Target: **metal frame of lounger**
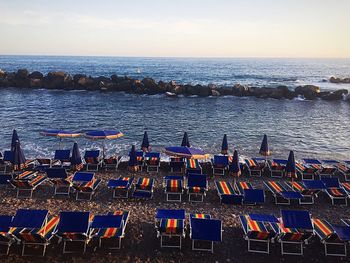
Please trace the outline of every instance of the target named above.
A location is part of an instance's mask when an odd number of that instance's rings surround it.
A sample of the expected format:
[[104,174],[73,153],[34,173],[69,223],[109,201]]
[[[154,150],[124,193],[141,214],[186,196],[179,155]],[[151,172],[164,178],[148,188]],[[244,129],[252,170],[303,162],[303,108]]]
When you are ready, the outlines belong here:
[[[234,190],[234,188],[230,182],[222,181],[216,181],[214,182],[217,192],[217,193],[220,199],[220,203],[231,204],[239,204],[241,205],[243,201],[243,195],[236,194]],[[222,182],[226,183],[232,192],[232,194],[226,194],[222,193],[219,189],[219,185],[217,185],[221,182]]]
[[[84,160],[86,164],[86,171],[90,171],[95,172],[99,170],[99,167],[101,167],[103,163],[103,158],[102,160],[100,156],[100,152],[99,150],[88,150],[85,152],[84,159]],[[99,155],[97,157],[93,156],[90,157],[95,158],[97,159],[97,163],[93,163],[89,164],[86,160],[86,158],[90,158],[86,156],[86,153],[89,152],[96,152],[98,151]],[[91,168],[91,169],[88,167],[95,167],[95,169]]]
[[[184,180],[178,179],[176,180],[181,182],[181,191],[179,192],[171,192],[167,191],[167,186],[166,184],[164,189],[166,196],[166,201],[169,202],[182,202],[182,197],[184,190]],[[170,197],[174,197],[175,198],[170,198]],[[167,184],[167,182],[165,183]]]
[[[94,173],[84,172],[76,172],[73,177],[72,180],[73,188],[75,189],[76,195],[76,199],[77,201],[84,200],[91,200],[93,195],[94,195],[96,190],[102,181],[101,179],[96,179]],[[90,187],[91,191],[83,191],[80,189],[78,188],[79,184],[85,183],[93,181],[94,180],[96,180],[94,183],[96,182],[97,184]],[[78,174],[83,175],[85,174],[86,178],[75,178]],[[84,198],[80,198],[79,196],[85,196],[83,195],[88,195],[88,199]]]
[[[129,177],[128,176],[129,180],[125,182],[127,182],[125,187],[114,187],[109,185],[109,182],[112,180],[109,180],[108,185],[109,188],[113,189],[113,193],[112,197],[116,199],[120,198],[127,199],[129,196],[129,192],[131,189],[133,184],[134,178],[135,177]],[[121,179],[125,177],[124,176],[120,176],[117,180],[123,180]]]
[[[187,188],[188,200],[190,202],[203,202],[204,200],[205,195],[206,197],[206,193],[208,190],[208,181],[206,177],[206,175],[198,174],[189,174],[187,178],[187,185],[186,183]],[[189,186],[189,182],[188,181],[191,176],[195,177],[198,176],[202,176],[200,177],[205,178],[206,183],[205,187],[199,186]],[[192,187],[199,187],[203,189],[203,193],[190,193],[190,188]],[[192,198],[191,197],[193,196],[198,197],[199,195],[200,199],[199,200],[195,200]]]
[[[253,160],[257,163],[257,166],[250,166],[248,163],[249,159],[245,159],[245,166],[246,166],[250,176],[255,177],[262,177],[262,172],[265,167],[266,167],[266,162],[264,165],[264,167],[261,167],[261,163],[259,163],[263,161],[265,162],[265,159],[259,158],[249,158]],[[256,168],[254,170],[254,167],[258,167]]]
[[[149,199],[147,198],[153,198],[154,186],[155,181],[154,180],[153,178],[148,178],[150,179],[152,183],[151,184],[151,188],[150,190],[142,189],[138,189],[137,186],[139,185],[138,183],[140,179],[146,178],[148,177],[142,177],[138,179],[136,183],[134,183],[133,188],[133,197]],[[148,194],[149,196],[150,197],[137,196],[138,193],[143,194]],[[136,192],[136,197],[135,195]]]
[[[212,160],[212,171],[214,176],[217,175],[219,175],[224,176],[229,166],[228,156],[222,155],[214,155],[214,158]],[[227,164],[222,166],[223,167],[216,167],[215,164],[215,160],[216,156],[218,158],[227,158]]]
[[[334,242],[328,241],[326,240],[330,238],[330,236],[327,237],[323,237],[315,228],[315,220],[319,220],[317,219],[313,219],[314,229],[314,234],[318,236],[320,240],[320,241],[324,246],[325,257],[326,256],[333,256],[346,257],[347,255],[347,251],[346,247],[347,241],[341,241],[339,238],[339,242]],[[327,224],[327,227],[331,228],[330,230],[332,231],[332,235],[336,235],[336,233],[334,230],[332,225],[328,223],[329,222],[325,220],[321,220],[321,223],[326,224]],[[343,249],[343,253],[330,252],[329,250],[333,247],[333,248],[338,247],[344,248]]]
[[196,168],[188,168],[187,165],[187,160],[188,160],[190,159],[186,159],[185,164],[185,173],[186,175],[191,174],[202,174],[202,167],[200,163],[196,158],[195,161],[198,161],[198,166],[200,167]]
[[[344,163],[340,163],[337,165],[336,166],[338,170],[338,172],[340,172],[343,176],[344,174],[344,180],[348,182],[350,182],[350,161],[345,161]],[[339,167],[342,166],[345,168],[348,168],[347,171],[345,171]]]
[[[190,227],[190,237],[192,240],[192,250],[195,251],[210,251],[208,252],[214,253],[214,242],[221,242],[222,240],[222,234],[223,230],[222,228],[222,224],[221,220],[215,219],[207,219],[189,218],[194,222],[191,222]],[[197,236],[198,234],[199,233],[195,233],[196,235],[194,238],[193,227],[194,223],[197,224],[196,221],[198,222],[205,223],[215,223],[219,224],[220,230],[220,237],[216,237],[211,240]],[[210,244],[210,248],[204,248],[196,247],[196,243],[200,243],[199,242],[203,243],[204,242],[209,242]]]
[[[93,187],[91,187],[91,191],[84,191],[76,189],[75,188],[76,194],[76,199],[77,201],[86,200],[90,200],[88,201],[92,200],[93,195],[95,194],[96,190],[102,181],[101,179],[96,179],[97,185],[96,185]],[[80,197],[78,196],[85,196],[83,195],[88,195],[88,199]]]
[[[321,160],[321,166],[322,166],[321,170],[318,171],[318,176],[319,174],[320,179],[325,178],[332,178],[335,174],[337,171],[337,166],[335,165],[339,164],[339,162],[335,160]],[[330,169],[334,170],[331,172],[329,172]]]
[[[243,196],[242,204],[247,205],[254,205],[261,204],[265,202],[265,194],[263,190],[264,189],[260,189],[254,188],[250,182],[236,182],[235,186],[234,184],[234,188],[238,193],[239,195]],[[248,197],[252,197],[253,194],[255,198],[254,202],[253,200],[250,202],[244,199],[248,196]],[[238,185],[241,183],[246,183],[247,185],[247,189],[244,189]],[[259,200],[256,200],[256,198],[261,196],[262,193],[263,201]],[[257,195],[258,192],[258,196]]]
[[350,218],[348,219],[341,219],[341,220],[346,226],[350,226]]
[[299,200],[299,204],[304,205],[310,205],[314,204],[314,200],[316,196],[317,198],[316,190],[306,189],[306,187],[301,183],[303,182],[297,181],[299,182],[294,182],[292,183],[297,183],[301,185],[301,188],[302,186],[304,190],[300,190],[291,186],[292,182],[284,182],[286,186],[287,187],[293,191],[296,191],[302,194],[303,198]]
[[110,164],[105,161],[106,160],[110,159],[108,158],[103,159],[103,165],[105,169],[105,171],[113,170],[111,171],[117,171],[120,163],[121,161],[121,156],[117,156],[115,157],[116,163]]
[[[338,179],[336,178],[325,178],[321,180],[326,186],[325,192],[331,200],[332,204],[332,205],[336,205],[336,201],[341,202],[337,204],[339,205],[344,206],[347,206],[347,201],[348,197],[347,193],[341,186]],[[337,190],[341,192],[343,192],[344,196],[333,196],[330,191],[332,191],[333,190]],[[329,184],[327,186],[327,182],[328,180]],[[333,182],[331,181],[332,179],[333,181]],[[331,186],[329,185],[332,184]]]
[[[291,198],[285,198],[281,193],[276,191],[270,187],[271,186],[266,183],[271,181],[265,181],[263,182],[273,196],[275,200],[275,204],[278,205],[291,205]],[[272,181],[272,182],[280,184],[278,185],[284,190],[282,191],[287,191],[283,185],[278,182]],[[299,205],[300,203],[301,198],[298,199]],[[297,191],[292,191],[295,192]]]
[[[182,247],[182,238],[185,238],[185,220],[183,219],[175,219],[177,220],[181,220],[182,228],[182,232],[180,233],[171,233],[169,234],[165,232],[161,231],[160,232],[160,227],[157,227],[157,237],[160,237],[160,247],[163,248],[177,248],[181,249]],[[172,239],[173,241],[173,238],[178,238],[179,240],[178,245],[168,245],[164,243],[164,238]],[[160,220],[160,225],[161,225],[163,220],[168,220],[172,218],[165,218]]]
[[[268,162],[267,161],[270,172],[270,176],[273,178],[283,178],[283,177],[285,173],[285,169],[287,161],[288,160],[280,159],[274,159]],[[272,162],[275,162],[280,169],[273,169]]]
[[[33,193],[36,189],[39,186],[47,180],[47,178],[42,176],[43,175],[34,175],[33,177],[27,180],[23,179],[24,180],[18,180],[27,184],[28,188],[24,188],[18,187],[15,185],[11,183],[16,190],[16,198],[32,198],[33,194]],[[35,179],[37,177],[42,177],[43,180],[41,181],[37,184],[33,186],[29,183],[31,183],[31,180]],[[29,191],[29,194],[27,195],[21,195],[21,193],[28,193]]]
[[[50,182],[54,187],[54,196],[57,195],[65,195],[69,196],[71,187],[72,187],[72,182],[68,181],[69,177],[68,174],[64,168],[50,168],[46,170],[46,172],[48,179]],[[50,176],[49,174],[50,169],[52,171],[56,170],[57,171],[61,171],[61,172],[63,176],[59,177]],[[64,181],[68,184],[64,185],[65,184],[60,185],[57,182],[60,180]],[[60,192],[59,190],[60,188]]]
[[[175,158],[171,158],[169,164],[170,169],[170,173],[176,173],[183,174],[185,170],[185,162],[183,158],[179,158],[183,160],[181,161],[173,161],[171,160]],[[180,169],[178,170],[180,171],[175,171],[174,169],[175,167]],[[176,166],[174,165],[174,166],[171,164],[177,164]]]
[[[145,160],[144,164],[146,167],[146,171],[147,173],[151,172],[155,172],[157,173],[159,172],[160,164],[160,153],[154,152],[149,152],[145,154]],[[157,160],[157,165],[153,165],[149,163],[151,161],[148,159],[153,157],[155,157],[159,160]]]

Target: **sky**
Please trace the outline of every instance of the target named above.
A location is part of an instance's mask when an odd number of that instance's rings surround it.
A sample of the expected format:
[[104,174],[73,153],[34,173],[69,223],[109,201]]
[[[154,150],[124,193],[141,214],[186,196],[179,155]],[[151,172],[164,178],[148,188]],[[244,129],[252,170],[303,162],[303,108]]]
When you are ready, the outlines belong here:
[[30,0],[0,0],[0,55],[73,55],[171,57],[325,57],[350,58],[350,0],[199,0],[127,0],[71,1],[64,0],[56,1]]

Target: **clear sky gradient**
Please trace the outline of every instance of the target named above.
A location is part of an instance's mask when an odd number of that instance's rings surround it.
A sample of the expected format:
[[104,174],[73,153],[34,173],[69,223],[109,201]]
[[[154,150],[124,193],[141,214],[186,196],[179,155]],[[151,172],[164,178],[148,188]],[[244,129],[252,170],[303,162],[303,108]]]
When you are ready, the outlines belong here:
[[63,0],[58,1],[40,0],[0,0],[0,54],[59,55],[135,56],[186,57],[331,57],[350,58],[350,0],[176,0],[172,1],[168,0],[101,0],[97,1]]

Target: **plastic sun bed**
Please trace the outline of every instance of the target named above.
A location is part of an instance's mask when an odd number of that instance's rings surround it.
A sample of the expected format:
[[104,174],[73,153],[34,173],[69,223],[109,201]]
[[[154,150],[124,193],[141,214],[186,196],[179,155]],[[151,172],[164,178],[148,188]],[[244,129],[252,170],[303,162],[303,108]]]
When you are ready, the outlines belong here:
[[61,168],[70,169],[71,167],[71,159],[70,155],[71,151],[70,149],[66,149],[64,150],[60,149],[55,151],[54,159],[52,162],[54,163],[58,161],[58,164],[52,165],[54,166],[63,167]]
[[228,156],[224,155],[214,155],[214,157],[212,160],[212,167],[213,175],[225,175],[225,173],[227,170],[229,165],[229,161]]
[[345,161],[342,163],[340,163],[336,165],[337,168],[339,172],[343,175],[344,175],[345,182],[346,181],[350,181],[350,161]]
[[311,181],[307,181],[304,183],[305,181],[292,181],[294,182],[287,181],[289,182],[285,182],[285,183],[290,190],[299,192],[304,197],[298,202],[301,204],[314,204],[314,200],[318,195],[321,191],[321,189],[316,189],[310,188],[306,186],[308,182],[313,182]]
[[99,167],[101,167],[103,163],[103,161],[100,156],[100,151],[98,150],[88,150],[86,151],[85,152],[84,158],[86,165],[86,170],[89,171],[98,171],[99,169]]
[[268,254],[270,253],[270,245],[274,240],[277,237],[278,229],[275,224],[279,222],[277,218],[273,215],[259,214],[252,213],[247,215],[241,215],[240,218],[242,228],[244,232],[244,236],[248,243],[248,252]]
[[[157,233],[157,237],[160,238],[160,244],[161,248],[166,247],[173,248],[177,248],[181,249],[182,244],[182,240],[185,236],[185,210],[177,210],[157,209],[155,220],[155,226]],[[174,243],[173,240],[177,240],[179,242]],[[170,243],[170,239],[171,241],[173,243]]]
[[47,180],[47,177],[44,175],[38,175],[36,172],[32,171],[25,171],[20,174],[14,179],[10,180],[10,184],[15,188],[17,192],[16,197],[19,198],[32,198],[33,193],[36,188]]
[[121,156],[111,156],[111,157],[103,159],[103,165],[106,171],[112,170],[113,171],[117,171],[118,168],[121,160]]
[[319,238],[324,245],[325,256],[338,256],[342,257],[347,256],[346,246],[350,239],[350,226],[340,226],[331,224],[327,221],[322,219],[318,219],[314,218],[313,220],[314,232]]
[[339,164],[339,162],[335,160],[327,159],[321,161],[322,165],[320,170],[318,172],[321,178],[326,177],[333,177],[337,171],[338,170],[337,167]]
[[252,183],[239,181],[240,182],[236,182],[235,187],[236,190],[237,188],[238,193],[243,196],[243,204],[261,204],[265,203],[265,199],[264,190],[262,189],[256,189],[250,184]]
[[242,204],[243,199],[243,195],[236,194],[233,187],[232,187],[231,183],[223,181],[215,181],[215,184],[219,198],[220,198],[220,203],[229,204]]
[[56,167],[58,168],[50,168],[46,169],[47,178],[48,178],[50,183],[54,186],[54,195],[69,195],[70,191],[70,189],[72,186],[72,180],[73,176],[69,175],[66,170],[65,168],[60,168]]
[[0,249],[1,247],[0,255],[8,255],[10,247],[15,241],[15,240],[14,236],[10,233],[10,228],[13,218],[12,216],[4,215],[0,215]]
[[315,177],[321,169],[322,168],[321,163],[321,162],[315,159],[303,159],[303,162],[296,162],[295,165],[297,170],[301,175],[301,179],[304,180],[315,180]]
[[196,159],[186,159],[186,174],[201,174],[202,172],[202,168],[198,160]]
[[133,197],[142,198],[151,198],[153,197],[154,185],[154,180],[155,179],[151,178],[142,177],[141,179],[140,177],[134,185],[134,188]]
[[165,181],[165,187],[166,201],[180,202],[182,201],[182,197],[184,190],[184,186],[183,184],[184,180],[182,179],[169,179]]
[[286,164],[287,164],[287,160],[283,159],[274,159],[270,161],[268,161],[268,164],[270,172],[271,177],[276,178],[281,178],[284,176],[285,172]]
[[338,204],[346,206],[347,204],[347,200],[348,196],[346,191],[342,188],[341,187],[338,178],[324,178],[320,181],[322,181],[326,187],[325,191],[326,193],[329,197],[331,199],[332,205]]
[[206,175],[198,174],[189,174],[187,178],[187,182],[186,184],[189,202],[203,202],[204,198],[205,195],[208,190],[208,183]]
[[99,179],[95,178],[95,174],[90,172],[76,172],[73,177],[72,180],[74,190],[75,188],[76,194],[76,200],[86,200],[86,198],[81,197],[84,196],[88,196],[88,200],[91,200],[93,195],[100,184],[101,183],[101,179]]
[[282,183],[275,181],[265,181],[264,184],[275,198],[275,204],[287,205],[291,205],[291,200],[298,200],[299,204],[301,199],[303,199],[303,195],[299,192],[288,189],[285,188],[282,184]]
[[169,165],[170,167],[170,172],[173,173],[182,173],[184,172],[185,164],[184,158],[178,157],[173,157],[171,158],[170,159]]
[[156,152],[147,152],[145,155],[145,161],[146,171],[149,172],[154,172],[158,173],[160,165],[160,153]]
[[265,159],[261,158],[253,158],[249,159],[245,159],[245,163],[250,176],[262,177],[262,172],[266,166],[266,162]]
[[350,199],[350,182],[344,182],[340,184],[342,188],[343,190],[344,188],[344,190],[347,194]]
[[112,189],[113,189],[113,198],[128,198],[129,196],[129,192],[133,183],[134,179],[134,177],[129,177],[121,176],[117,179],[110,179],[108,182],[107,186]]

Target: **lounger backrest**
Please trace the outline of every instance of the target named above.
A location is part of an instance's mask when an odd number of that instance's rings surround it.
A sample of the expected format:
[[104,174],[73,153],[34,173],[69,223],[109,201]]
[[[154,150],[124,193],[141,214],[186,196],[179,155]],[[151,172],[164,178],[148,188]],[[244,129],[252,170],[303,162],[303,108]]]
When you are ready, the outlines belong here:
[[40,228],[43,226],[48,215],[48,210],[42,210],[22,209],[18,209],[16,213],[11,224],[11,227],[22,228]]
[[205,175],[201,175],[197,174],[196,175],[192,174],[189,174],[187,183],[188,187],[197,187],[206,188],[207,186],[207,180]]
[[325,186],[328,188],[340,188],[340,186],[338,178],[324,178],[320,180],[325,184]]
[[206,241],[221,242],[222,240],[222,224],[221,220],[213,219],[202,219],[192,218],[191,221],[191,238],[194,240],[201,240]]
[[309,230],[313,230],[310,214],[308,211],[296,210],[281,210],[282,219],[284,227],[288,228],[292,228]]
[[94,178],[94,173],[84,172],[76,172],[73,177],[73,181],[89,182],[90,181]]
[[304,162],[308,164],[316,164],[321,165],[321,162],[319,160],[315,159],[303,159]]
[[63,168],[49,168],[45,170],[47,174],[47,177],[51,179],[64,179],[68,177],[68,175],[65,169]]
[[60,215],[60,219],[59,223],[57,227],[57,233],[87,233],[89,228],[89,222],[90,212],[61,212]]
[[158,158],[159,160],[160,156],[160,153],[156,152],[147,152],[145,156],[145,158]]
[[84,158],[99,158],[100,154],[100,150],[87,150],[86,152],[85,150]]
[[215,155],[214,154],[214,158],[213,162],[215,166],[227,166],[229,164],[228,157],[229,156]]
[[56,150],[55,152],[54,159],[56,160],[65,161],[69,161],[70,159],[70,150]]
[[11,223],[12,223],[13,218],[12,216],[4,215],[0,215],[0,232],[8,233],[7,232],[9,231]]
[[3,160],[5,161],[12,162],[13,160],[13,152],[11,151],[4,151],[4,155]]

